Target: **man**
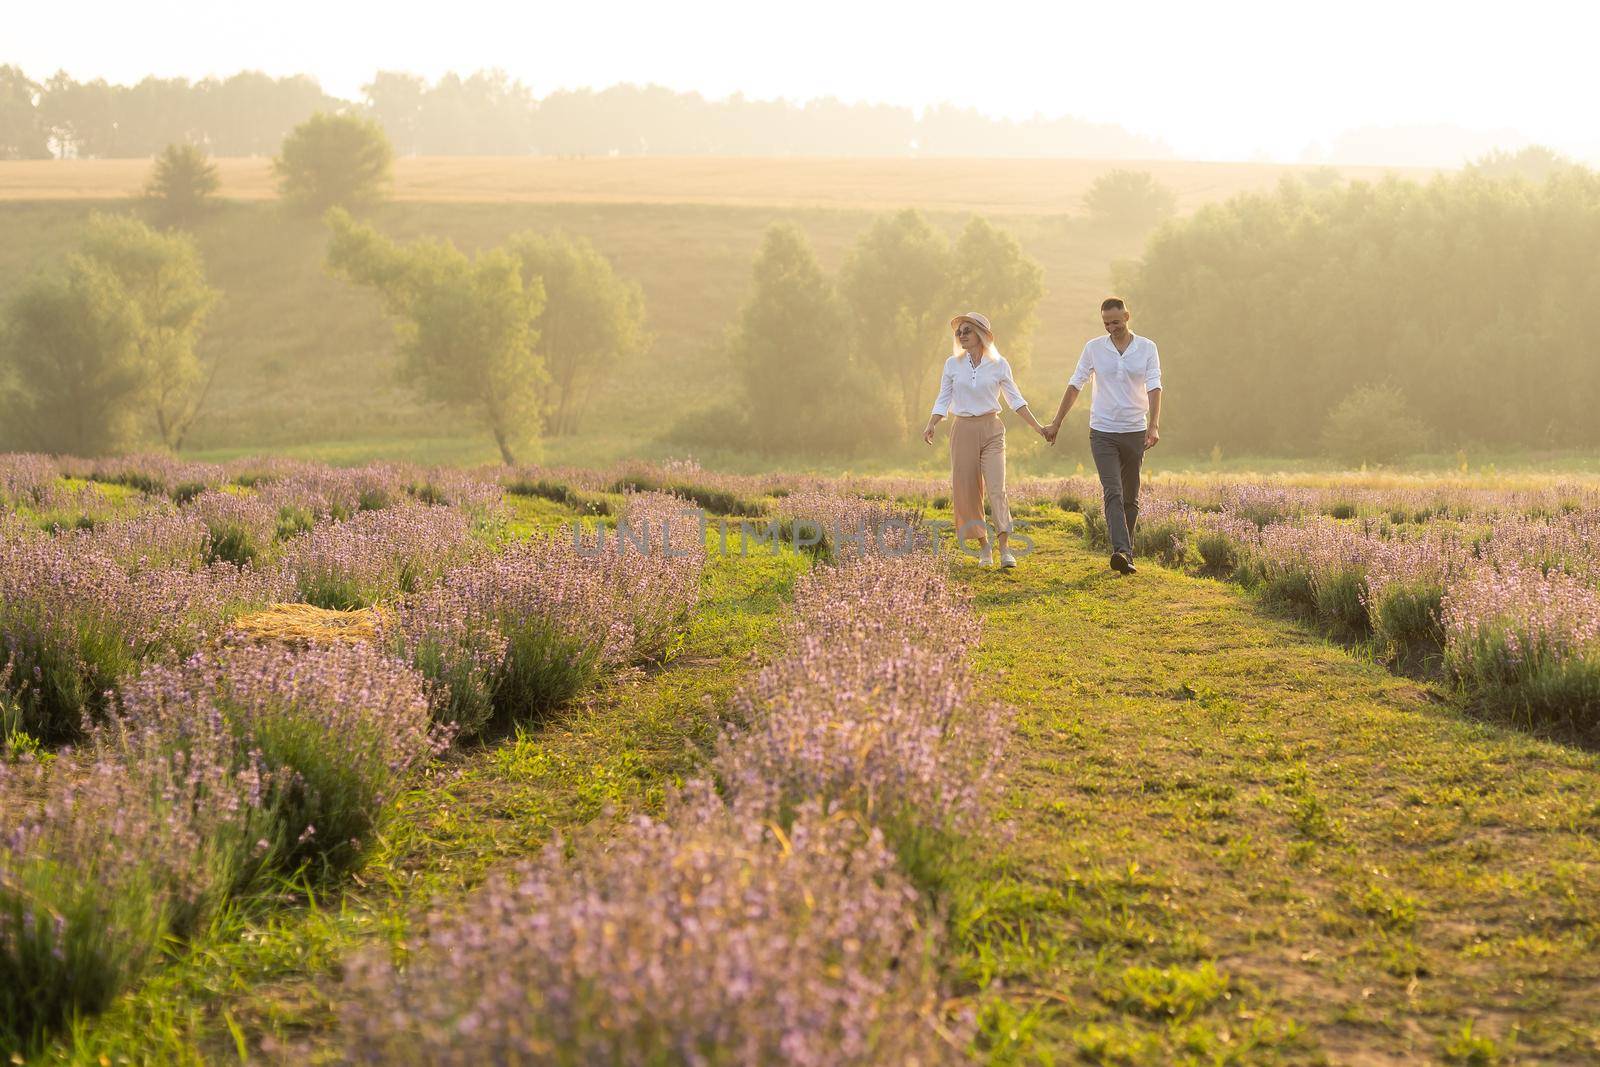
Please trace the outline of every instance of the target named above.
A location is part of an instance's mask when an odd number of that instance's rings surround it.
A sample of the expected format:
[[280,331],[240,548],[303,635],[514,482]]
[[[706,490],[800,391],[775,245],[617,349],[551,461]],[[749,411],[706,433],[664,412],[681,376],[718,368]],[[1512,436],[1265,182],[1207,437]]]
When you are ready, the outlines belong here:
[[1096,380],[1090,414],[1090,447],[1102,485],[1105,518],[1112,547],[1110,567],[1123,574],[1134,573],[1132,538],[1138,514],[1138,493],[1143,453],[1158,444],[1161,389],[1159,357],[1155,343],[1129,330],[1130,315],[1123,300],[1112,297],[1100,305],[1106,336],[1092,339],[1085,345],[1054,420],[1044,431],[1052,445],[1064,419],[1091,376]]

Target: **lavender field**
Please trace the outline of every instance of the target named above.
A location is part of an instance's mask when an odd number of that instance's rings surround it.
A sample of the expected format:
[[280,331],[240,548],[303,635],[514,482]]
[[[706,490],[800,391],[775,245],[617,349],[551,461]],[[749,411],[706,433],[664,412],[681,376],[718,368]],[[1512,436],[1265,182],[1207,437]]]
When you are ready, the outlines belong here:
[[155,456],[93,461],[14,454],[0,462],[0,1048],[16,1062],[910,1064],[914,1063],[1588,1061],[1600,1047],[1600,482],[1380,476],[1158,478],[1148,489],[1138,531],[1139,575],[1107,573],[1096,487],[1084,477],[1026,480],[1011,493],[1031,545],[1015,572],[982,571],[937,528],[949,509],[940,481],[719,475],[686,463],[606,469],[359,467],[267,460],[198,465]]

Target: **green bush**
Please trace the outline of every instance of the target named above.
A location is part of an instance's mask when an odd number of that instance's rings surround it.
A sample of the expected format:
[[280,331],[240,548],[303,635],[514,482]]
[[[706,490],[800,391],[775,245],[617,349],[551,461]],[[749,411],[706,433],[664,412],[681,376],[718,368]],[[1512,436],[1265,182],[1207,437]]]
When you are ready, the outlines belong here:
[[262,549],[255,545],[251,533],[244,524],[233,521],[223,520],[208,524],[208,534],[205,546],[205,559],[207,563],[226,562],[242,567],[252,565],[262,556]]
[[417,643],[409,658],[410,665],[428,681],[433,692],[443,696],[432,701],[434,721],[456,728],[458,737],[472,737],[494,718],[496,709],[494,678],[485,676],[479,665],[441,640],[424,638]]
[[1271,605],[1289,609],[1304,615],[1313,616],[1317,613],[1317,598],[1316,591],[1310,572],[1302,568],[1287,568],[1261,575],[1260,589],[1263,599]]
[[1469,638],[1446,644],[1445,663],[1456,680],[1478,706],[1525,726],[1552,727],[1562,734],[1575,735],[1590,743],[1600,743],[1600,660],[1593,648],[1573,650],[1553,647],[1536,633],[1511,632],[1503,623],[1479,626]]
[[26,855],[7,858],[6,879],[0,883],[0,926],[7,934],[0,942],[0,1052],[31,1050],[79,1016],[98,1013],[138,978],[155,955],[167,928],[167,916],[156,873],[142,870],[123,871],[116,879],[103,879],[98,873],[61,866],[48,856]]
[[1099,224],[1129,229],[1139,235],[1172,217],[1177,211],[1177,196],[1174,190],[1158,182],[1150,172],[1116,168],[1103,174],[1095,180],[1083,198],[1083,204],[1091,218]]
[[1201,561],[1200,572],[1209,577],[1225,578],[1235,576],[1240,566],[1240,557],[1237,545],[1230,536],[1216,531],[1202,530],[1196,538],[1195,545]]
[[332,115],[318,112],[292,130],[283,143],[280,156],[272,162],[281,196],[291,205],[316,216],[334,206],[353,208],[368,206],[384,198],[392,176],[392,148],[380,124],[354,115]]
[[1102,507],[1095,504],[1085,505],[1082,513],[1084,521],[1083,539],[1089,548],[1110,551],[1110,538]]
[[602,648],[599,643],[571,633],[554,620],[536,617],[519,619],[500,619],[508,643],[504,661],[495,683],[494,706],[497,718],[504,723],[537,718],[568,702],[596,683],[602,671]]
[[1185,524],[1176,520],[1165,520],[1158,522],[1136,524],[1132,539],[1135,555],[1157,559],[1165,565],[1174,568],[1181,567],[1187,559],[1189,530]]
[[211,199],[220,187],[220,179],[216,167],[199,147],[186,143],[170,144],[158,157],[145,193],[155,215],[161,222],[184,223],[193,221],[210,206]]
[[164,740],[170,751],[181,751],[208,728],[216,732],[215,744],[235,776],[261,781],[254,804],[268,820],[266,829],[238,841],[232,867],[246,878],[255,872],[248,862],[252,856],[266,856],[285,873],[305,869],[319,877],[349,870],[361,863],[408,777],[440,749],[449,736],[433,725],[422,677],[368,644],[355,643],[302,649],[241,645],[196,657],[179,667],[154,666],[122,689],[120,710],[128,722]]
[[1315,583],[1314,604],[1317,615],[1338,637],[1355,639],[1364,638],[1373,633],[1366,600],[1366,575],[1361,568],[1343,567],[1319,576]]
[[280,508],[276,525],[276,540],[285,541],[293,537],[310,531],[315,526],[315,517],[310,511],[303,507],[285,504]]
[[85,719],[98,718],[104,710],[106,693],[136,668],[141,656],[140,636],[130,631],[116,612],[93,611],[48,612],[23,600],[0,601],[0,632],[15,638],[24,634],[28,640],[10,649],[15,672],[10,703],[17,728],[51,744],[76,738]]
[[1413,414],[1413,409],[1399,390],[1387,385],[1364,385],[1356,389],[1335,407],[1328,417],[1323,434],[1323,449],[1333,457],[1352,464],[1388,464],[1422,450],[1427,442],[1426,426]]
[[1374,632],[1395,662],[1406,669],[1416,669],[1438,659],[1442,653],[1445,637],[1441,619],[1442,588],[1437,584],[1393,582],[1383,589],[1372,617]]
[[171,495],[174,502],[180,505],[188,504],[209,488],[205,482],[191,481],[180,484],[172,488]]

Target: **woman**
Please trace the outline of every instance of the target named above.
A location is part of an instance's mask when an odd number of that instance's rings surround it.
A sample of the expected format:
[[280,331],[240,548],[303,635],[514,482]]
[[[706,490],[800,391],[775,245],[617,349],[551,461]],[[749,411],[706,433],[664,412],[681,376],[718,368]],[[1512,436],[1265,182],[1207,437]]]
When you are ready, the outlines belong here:
[[935,427],[947,413],[957,420],[951,434],[952,496],[958,546],[970,535],[979,542],[979,564],[986,567],[992,562],[983,512],[983,497],[987,491],[1002,568],[1015,567],[1016,561],[1006,544],[1013,525],[1005,495],[1005,430],[1000,415],[1000,393],[1015,412],[1043,437],[1045,431],[1029,409],[1015,383],[1010,366],[995,345],[992,327],[984,315],[974,312],[956,316],[949,323],[954,334],[953,353],[944,366],[940,390],[922,439],[932,445]]

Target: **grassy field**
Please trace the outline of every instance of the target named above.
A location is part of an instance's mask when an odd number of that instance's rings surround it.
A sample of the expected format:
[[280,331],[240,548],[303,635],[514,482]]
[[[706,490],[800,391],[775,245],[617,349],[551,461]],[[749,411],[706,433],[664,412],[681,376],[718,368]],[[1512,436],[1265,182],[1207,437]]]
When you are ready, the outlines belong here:
[[[1077,159],[870,159],[807,157],[774,158],[697,156],[588,158],[522,157],[406,157],[396,160],[393,196],[402,202],[459,203],[678,204],[799,207],[878,211],[910,206],[935,211],[1031,215],[1080,213],[1082,195],[1098,175],[1116,167],[1147,170],[1178,194],[1181,211],[1241,192],[1271,188],[1284,176],[1304,173],[1313,168],[1265,163],[1217,163],[1162,160],[1122,163]],[[0,200],[118,200],[138,195],[150,174],[147,159],[18,161],[0,162]],[[277,197],[268,159],[218,159],[222,198],[263,201]],[[1389,171],[1374,167],[1341,168],[1347,179],[1374,178]]]
[[[398,237],[441,236],[471,250],[492,245],[521,230],[562,230],[588,238],[644,289],[653,344],[633,364],[612,368],[578,437],[546,443],[542,458],[555,462],[604,463],[627,455],[654,458],[684,451],[660,443],[664,432],[698,405],[696,397],[724,394],[731,370],[721,350],[725,330],[746,295],[750,265],[766,226],[792,220],[809,235],[825,268],[836,269],[876,212],[916,205],[952,237],[973,212],[996,216],[1043,266],[1046,290],[1023,387],[1037,409],[1053,407],[1083,340],[1099,330],[1097,311],[1115,261],[1138,255],[1142,235],[1107,232],[1082,218],[1081,194],[1110,164],[1079,160],[519,159],[408,159],[397,162],[396,201],[377,213],[376,224]],[[425,410],[393,377],[393,333],[371,296],[327,275],[322,265],[327,237],[320,223],[289,217],[269,201],[266,160],[222,160],[225,204],[196,230],[212,283],[225,293],[201,344],[224,360],[211,405],[192,433],[188,447],[209,455],[310,445],[320,457],[402,453],[458,463],[492,458],[487,437],[458,415]],[[62,258],[89,211],[134,209],[146,161],[0,162],[0,293]],[[1179,192],[1184,211],[1244,190],[1266,188],[1297,169],[1266,165],[1157,162],[1149,169]],[[939,466],[912,444],[903,454],[881,458],[889,468]],[[940,354],[930,353],[930,378]]]
[[[1408,680],[1263,608],[1241,589],[1143,562],[1139,576],[1121,580],[1081,543],[1081,518],[1044,505],[1027,513],[1035,549],[1015,572],[986,571],[955,561],[985,623],[977,660],[982,694],[1018,709],[999,832],[957,857],[939,893],[952,940],[945,964],[980,1023],[977,1056],[984,1063],[1404,1063],[1591,1062],[1600,1052],[1600,755],[1471,719],[1446,687]],[[548,724],[457,753],[407,798],[376,856],[350,885],[317,896],[293,884],[255,910],[236,910],[137,991],[35,1062],[328,1062],[336,1058],[339,962],[363,943],[404,944],[422,909],[471,890],[492,866],[535,849],[551,836],[657,807],[666,788],[704,767],[721,710],[742,678],[770,654],[793,580],[808,561],[787,551],[776,556],[709,557],[703,603],[681,656],[662,670],[624,675]],[[560,522],[569,514],[547,502],[512,498],[523,529]]]

